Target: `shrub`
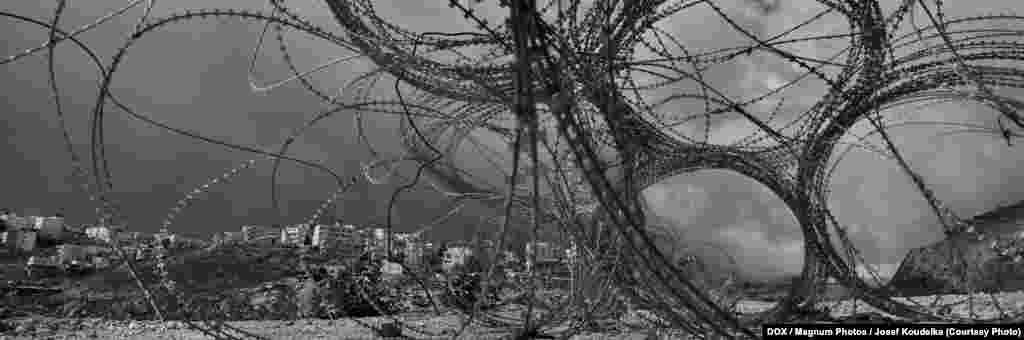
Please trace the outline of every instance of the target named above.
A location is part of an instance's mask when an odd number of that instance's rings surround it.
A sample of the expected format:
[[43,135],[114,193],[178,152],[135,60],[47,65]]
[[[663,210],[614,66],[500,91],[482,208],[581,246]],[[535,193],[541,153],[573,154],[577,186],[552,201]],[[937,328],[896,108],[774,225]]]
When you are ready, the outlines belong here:
[[[467,311],[472,310],[479,299],[483,282],[484,269],[480,262],[471,260],[466,265],[454,267],[446,276],[445,288],[441,298],[442,303],[447,307]],[[498,291],[497,287],[490,287],[487,298],[480,302],[480,308],[487,309],[494,306],[498,301]]]
[[401,297],[394,288],[388,286],[380,279],[380,261],[375,261],[364,256],[344,270],[336,271],[331,275],[321,268],[311,269],[310,274],[299,286],[296,292],[296,298],[298,314],[304,317],[365,317],[396,313],[400,311]]

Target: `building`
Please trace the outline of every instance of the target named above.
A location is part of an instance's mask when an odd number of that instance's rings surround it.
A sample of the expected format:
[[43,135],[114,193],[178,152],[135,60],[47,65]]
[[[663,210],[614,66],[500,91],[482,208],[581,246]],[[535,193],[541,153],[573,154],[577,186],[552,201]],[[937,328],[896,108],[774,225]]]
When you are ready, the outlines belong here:
[[32,229],[11,229],[13,230],[8,230],[0,234],[0,239],[2,239],[3,245],[10,250],[14,251],[29,252],[33,251],[36,247],[37,241],[37,232]]
[[446,249],[442,263],[442,267],[445,271],[449,271],[456,267],[469,264],[470,260],[474,255],[474,252],[472,248],[467,246],[453,246]]
[[153,235],[156,242],[164,243],[167,247],[176,248],[200,248],[206,246],[206,242],[197,237],[190,237],[174,233],[157,233]]
[[312,240],[313,245],[322,249],[353,257],[360,255],[364,249],[364,238],[362,234],[354,225],[325,225],[321,224],[314,228]]
[[219,245],[236,244],[244,242],[244,237],[242,232],[232,232],[223,232],[215,233],[212,238],[213,245]]
[[385,254],[387,242],[387,230],[384,228],[372,228],[360,230],[366,236],[363,240],[365,249],[369,252],[376,258],[383,258]]
[[90,244],[86,244],[81,246],[85,249],[85,253],[87,257],[105,256],[112,255],[115,251],[106,245]]
[[310,240],[313,229],[310,224],[297,224],[299,225],[288,226],[282,229],[280,242],[285,245],[301,246],[310,244]]
[[560,262],[562,258],[560,253],[565,253],[556,245],[550,242],[535,241],[533,242],[527,243],[525,250],[525,264],[528,271],[536,265],[554,264]]
[[205,247],[209,245],[206,239],[196,236],[191,236],[185,235],[175,234],[172,239],[173,243],[181,247],[188,248],[201,248]]
[[39,232],[38,237],[53,240],[62,240],[65,229],[64,218],[59,216],[53,217],[34,217],[34,228]]
[[574,266],[580,263],[580,257],[581,255],[580,250],[576,243],[577,242],[572,242],[570,246],[564,250],[565,258],[569,264]]
[[63,244],[58,246],[57,251],[57,255],[58,263],[62,264],[77,263],[84,262],[87,257],[86,248],[80,245],[68,244]]
[[401,263],[396,262],[383,261],[380,268],[381,274],[381,279],[386,280],[396,280],[401,278],[405,275],[405,271]]
[[522,261],[514,252],[509,250],[506,250],[501,252],[498,262],[499,265],[510,270],[513,269],[518,269],[522,265]]
[[528,258],[531,259],[535,256],[537,262],[556,262],[561,259],[560,254],[559,247],[550,242],[531,242],[526,245],[525,253]]
[[18,216],[12,213],[0,216],[6,221],[10,229],[15,230],[34,229],[34,221],[31,217]]
[[151,246],[146,246],[142,245],[144,246],[139,246],[135,248],[135,252],[134,257],[136,261],[150,259],[155,257],[157,253],[155,248]]
[[386,228],[379,227],[377,228],[373,228],[372,232],[373,236],[372,242],[375,248],[379,248],[382,252],[388,243],[388,233]]
[[[125,237],[131,237],[131,234],[124,234],[124,228],[121,226],[89,226],[85,228],[85,235],[89,238],[111,243],[117,237],[119,241],[123,241]],[[123,237],[118,238],[119,236]]]
[[403,248],[404,262],[408,267],[415,268],[420,268],[426,265],[425,262],[425,256],[429,253],[425,243],[417,239],[406,240]]
[[385,228],[373,228],[372,231],[374,240],[384,242],[387,238],[387,229]]
[[115,237],[122,242],[132,241],[138,244],[150,244],[156,241],[156,234],[137,232],[128,233],[118,232]]
[[36,279],[44,277],[49,277],[61,275],[63,273],[63,269],[59,264],[56,258],[47,256],[31,256],[28,260],[25,266],[28,276],[32,279]]
[[270,246],[277,245],[280,240],[281,231],[281,227],[271,226],[247,225],[242,227],[243,241],[246,243],[253,243],[263,245],[268,245]]
[[13,251],[17,249],[18,245],[18,238],[17,231],[10,230],[12,231],[5,231],[0,234],[0,240],[5,248]]
[[84,234],[84,226],[80,225],[65,224],[64,229],[67,233],[80,235]]

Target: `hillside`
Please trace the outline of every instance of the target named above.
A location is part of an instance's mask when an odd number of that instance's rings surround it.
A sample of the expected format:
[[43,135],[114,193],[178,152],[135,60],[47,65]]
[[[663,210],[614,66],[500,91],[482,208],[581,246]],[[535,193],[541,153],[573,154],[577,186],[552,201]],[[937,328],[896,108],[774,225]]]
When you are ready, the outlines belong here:
[[[275,248],[266,248],[240,245],[229,247],[197,250],[172,256],[169,269],[170,275],[178,284],[192,293],[206,293],[229,289],[252,287],[268,281],[272,281],[298,274],[300,269],[299,253],[297,249]],[[125,267],[118,270],[91,276],[77,283],[78,291],[101,292],[111,292],[137,289],[137,285]],[[158,283],[155,260],[139,263],[137,270],[145,282],[152,284]]]
[[[263,248],[252,246],[238,245],[229,247],[188,251],[172,256],[169,269],[170,275],[187,298],[201,304],[211,305],[227,296],[235,295],[253,299],[265,299],[263,291],[277,291],[279,287],[293,284],[303,268],[300,264],[301,254],[299,249],[273,248]],[[42,304],[43,309],[57,316],[102,316],[117,319],[132,317],[151,318],[150,309],[146,304],[143,294],[126,268],[122,267],[117,269],[92,275],[79,280],[65,280],[64,291],[36,303]],[[155,260],[137,263],[138,274],[152,291],[161,293]],[[326,260],[313,257],[310,262],[320,262]],[[160,302],[167,303],[165,298],[157,297]]]

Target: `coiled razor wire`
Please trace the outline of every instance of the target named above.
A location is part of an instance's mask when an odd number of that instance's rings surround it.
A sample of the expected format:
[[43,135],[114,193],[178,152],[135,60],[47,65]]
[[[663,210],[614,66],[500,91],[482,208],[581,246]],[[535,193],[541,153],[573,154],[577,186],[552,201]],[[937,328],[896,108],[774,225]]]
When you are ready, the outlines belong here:
[[[414,32],[380,15],[371,0],[324,0],[336,26],[319,27],[281,0],[270,0],[265,11],[234,9],[185,10],[161,17],[151,17],[156,0],[131,2],[70,33],[58,27],[67,2],[60,0],[50,22],[4,11],[2,17],[49,30],[49,38],[41,46],[7,57],[0,65],[46,51],[52,92],[74,170],[98,205],[101,226],[110,224],[118,211],[111,197],[113,184],[104,146],[107,103],[148,124],[209,143],[260,155],[274,162],[271,201],[277,209],[277,170],[282,160],[320,170],[334,178],[338,186],[309,220],[315,220],[358,180],[374,184],[401,178],[402,185],[392,196],[386,226],[391,233],[391,211],[402,192],[424,184],[454,201],[453,210],[475,200],[492,209],[499,251],[516,245],[513,239],[537,240],[544,230],[557,230],[572,240],[574,255],[569,268],[570,292],[555,297],[533,270],[524,281],[496,285],[517,292],[497,303],[509,309],[466,308],[459,334],[471,323],[507,330],[519,339],[547,336],[567,337],[634,308],[651,312],[659,324],[692,334],[755,338],[757,322],[787,321],[821,304],[819,290],[830,278],[851,290],[851,298],[894,316],[919,321],[1021,321],[1021,310],[974,286],[969,263],[960,256],[961,288],[971,312],[967,317],[942,313],[937,299],[928,306],[913,298],[894,298],[893,292],[868,283],[855,269],[866,264],[829,208],[829,182],[843,155],[855,147],[878,153],[897,163],[942,224],[947,238],[989,239],[977,227],[983,220],[961,218],[942,202],[890,139],[888,130],[899,125],[914,124],[959,128],[956,132],[992,134],[1010,144],[1024,126],[1021,101],[1002,90],[1024,88],[1024,70],[1013,65],[1024,60],[1023,17],[1008,13],[948,19],[942,1],[902,1],[886,14],[878,0],[820,0],[818,13],[774,36],[762,37],[747,29],[717,1],[651,0],[642,1],[510,0],[482,4],[508,14],[503,23],[487,22],[498,12],[450,0],[448,6],[477,29],[472,32]],[[266,92],[296,80],[327,108],[304,124],[275,151],[225,142],[160,122],[121,103],[110,88],[130,48],[148,34],[174,24],[217,18],[232,18],[263,25],[249,68],[252,91]],[[804,269],[784,300],[771,309],[751,316],[734,311],[736,297],[710,296],[705,275],[689,273],[655,243],[638,198],[643,189],[675,175],[709,169],[730,170],[764,185],[787,205],[802,229],[805,247]],[[54,47],[67,40],[88,54],[102,76],[91,119],[89,170],[73,149],[54,75]],[[337,113],[352,111],[356,133],[374,158],[366,161],[363,173],[345,177],[321,164],[288,156],[289,147],[309,129]],[[709,70],[755,54],[777,56],[803,73],[794,80],[757,97],[735,99],[706,81]],[[709,12],[750,43],[727,48],[697,51],[661,27],[667,20],[699,8]],[[995,128],[981,123],[895,122],[880,114],[908,104],[975,101],[997,112]],[[78,37],[144,3],[146,9],[109,62],[104,63]],[[284,33],[300,33],[356,53],[307,70],[293,62]],[[400,135],[405,154],[397,157],[383,156],[365,136],[366,115],[401,115]],[[342,86],[339,95],[330,95],[308,79],[311,74],[356,59],[370,60],[377,68]],[[251,74],[270,27],[292,75],[260,86]],[[784,90],[806,78],[825,84],[825,93],[804,110],[781,115]],[[748,122],[757,130],[732,142],[710,142],[712,121],[728,116]],[[258,162],[248,161],[186,195],[168,215],[161,230],[167,233],[175,217],[213,185],[230,180]],[[483,156],[507,182],[491,184],[481,172],[462,168],[457,156],[468,148]],[[826,59],[793,53],[788,46],[815,41],[845,42],[843,49]],[[798,37],[795,33],[827,16],[842,18],[849,28],[846,33]],[[678,86],[684,81],[698,84],[695,92],[680,91],[655,102],[640,92]],[[372,100],[370,90],[386,75],[394,79],[394,100]],[[873,145],[862,135],[849,142],[853,126],[866,122],[885,145]],[[669,103],[686,100],[702,104],[703,113],[666,112]],[[994,252],[1020,260],[1017,243],[991,239]],[[995,306],[1000,315],[986,318],[974,312],[978,294]],[[161,285],[175,297],[181,294],[166,274],[167,257],[161,257]],[[189,323],[214,336],[228,337],[220,322],[205,326]],[[478,302],[497,279],[493,265],[487,269]],[[402,161],[418,165],[410,179],[396,171]],[[162,312],[128,260],[129,267],[160,317]],[[704,133],[686,133],[675,127],[696,121]],[[766,120],[756,106],[777,99]],[[495,138],[508,145],[507,151],[493,148]],[[434,57],[445,51],[456,59]]]

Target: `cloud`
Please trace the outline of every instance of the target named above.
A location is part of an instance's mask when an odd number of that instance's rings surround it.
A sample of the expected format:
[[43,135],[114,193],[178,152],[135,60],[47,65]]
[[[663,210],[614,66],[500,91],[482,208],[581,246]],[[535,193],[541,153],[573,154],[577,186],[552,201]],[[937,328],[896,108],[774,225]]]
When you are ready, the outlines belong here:
[[724,228],[717,233],[717,242],[721,242],[729,248],[744,273],[753,277],[761,279],[775,279],[799,274],[803,265],[804,249],[802,240],[793,238],[779,239],[774,235],[770,235],[761,229],[761,223],[756,220],[746,220],[740,224]]
[[[264,97],[251,94],[245,83],[248,52],[256,40],[255,25],[195,21],[148,36],[131,50],[115,82],[116,93],[124,102],[171,124],[240,143],[267,145],[318,107],[312,99],[292,86]],[[926,137],[927,130],[902,129],[893,135],[938,194],[965,216],[1001,201],[1024,197],[1019,169],[1024,168],[1024,153],[996,138],[971,136]],[[856,166],[837,173],[832,200],[842,222],[860,226],[856,234],[867,240],[884,240],[885,258],[902,256],[906,247],[918,246],[937,230],[934,225],[923,225],[929,212],[903,174],[888,161],[862,152],[847,161]],[[18,89],[3,106],[11,114],[5,116],[10,143],[0,156],[26,161],[7,165],[9,190],[26,194],[3,204],[52,204],[52,189],[65,186],[66,159],[53,124],[43,127],[38,114],[52,115],[41,58],[27,58],[3,71]],[[150,128],[113,113],[107,129],[118,192],[149,192],[149,184],[187,172],[189,183],[199,182],[252,154],[235,153]],[[724,232],[729,238],[769,244],[795,264],[798,233],[784,227],[794,223],[784,207],[765,208],[750,202],[741,202],[733,214],[734,197],[750,194],[735,187],[720,200],[714,185],[668,181],[650,188],[644,195],[655,213],[679,223],[701,222],[699,228],[710,229],[722,225],[742,226]],[[764,52],[710,69],[708,81],[734,98],[748,98],[778,86],[806,70]],[[734,0],[718,2],[744,26],[764,38],[800,23],[825,7],[813,0],[771,1]],[[685,47],[703,51],[751,44],[707,7],[701,4],[656,24],[675,35]],[[387,17],[414,31],[474,31],[473,24],[441,1],[408,2],[377,8]],[[298,157],[332,161],[335,166],[365,154],[351,148],[351,126],[348,120],[333,120],[313,138],[306,138],[294,147]],[[78,53],[58,55],[68,112],[87,112],[95,95],[95,72]],[[289,32],[290,51],[301,69],[311,67],[345,53],[333,45]],[[118,47],[138,17],[130,14],[87,35],[88,41],[102,54]],[[916,112],[915,118],[933,120],[976,120],[991,113],[972,104],[932,108]],[[333,93],[355,75],[369,69],[365,62],[343,65],[316,76],[316,83]],[[32,26],[7,23],[11,52],[38,45],[46,32]],[[727,143],[757,130],[743,119],[733,118],[715,122],[712,141]],[[286,191],[291,195],[318,199],[331,190],[310,182],[310,172],[285,171],[291,175],[281,182],[297,186]],[[828,57],[849,41],[837,39],[786,45],[787,51],[819,59]],[[71,8],[65,18],[65,27],[79,27],[118,5],[91,3]],[[261,8],[265,5],[233,0],[216,2],[184,0],[170,7],[157,7],[157,17],[182,8]],[[786,93],[786,113],[817,99],[823,88],[811,82]],[[267,46],[258,69],[262,80],[278,79],[287,72],[273,46]],[[849,28],[835,13],[796,32],[794,36],[826,34]],[[297,12],[326,27],[336,27],[323,2],[296,3]],[[50,16],[53,3],[12,2],[3,6],[13,12],[39,18]],[[265,205],[265,178],[258,179],[251,194],[230,203],[236,206]],[[496,25],[505,14],[492,0],[472,6]],[[72,129],[79,142],[87,140],[87,115],[72,115]],[[977,12],[975,2],[947,2],[950,16]],[[389,124],[374,124],[371,139],[394,143]],[[998,12],[1019,7],[1018,1],[985,1],[986,12]],[[693,112],[698,106],[681,105],[671,108],[677,112]],[[776,104],[768,101],[755,109],[762,114]],[[704,131],[685,126],[678,128],[691,135]],[[377,87],[389,91],[389,81],[380,81]],[[371,190],[378,194],[390,188],[376,187]],[[149,216],[136,224],[151,225]],[[154,60],[169,61],[155,68]],[[890,9],[898,2],[883,2]],[[266,167],[254,171],[266,175]],[[153,201],[139,196],[137,202]]]
[[670,179],[670,183],[660,183],[652,186],[644,190],[643,195],[646,202],[654,214],[673,220],[676,223],[686,224],[691,222],[704,211],[709,200],[709,195],[705,190],[697,186],[689,184],[680,184],[672,183]]

